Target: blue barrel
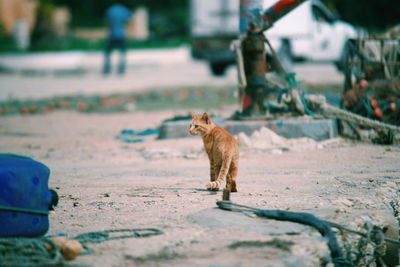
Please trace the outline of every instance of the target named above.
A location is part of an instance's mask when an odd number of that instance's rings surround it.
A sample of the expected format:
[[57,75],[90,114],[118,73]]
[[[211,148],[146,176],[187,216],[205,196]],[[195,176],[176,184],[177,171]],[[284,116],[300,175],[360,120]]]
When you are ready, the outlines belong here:
[[44,235],[48,231],[49,225],[48,215],[49,211],[49,207],[52,201],[52,195],[48,187],[48,182],[50,171],[48,167],[43,164],[26,157],[12,154],[0,154],[0,237],[32,237]]

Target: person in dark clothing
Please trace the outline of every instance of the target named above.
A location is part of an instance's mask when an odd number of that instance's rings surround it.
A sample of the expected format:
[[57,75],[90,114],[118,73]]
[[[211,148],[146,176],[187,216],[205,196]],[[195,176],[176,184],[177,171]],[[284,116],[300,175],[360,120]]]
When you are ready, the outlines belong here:
[[106,18],[108,25],[108,34],[107,43],[105,49],[105,53],[103,70],[103,74],[109,74],[111,71],[111,54],[114,48],[118,48],[120,52],[120,56],[118,68],[118,73],[122,74],[125,73],[126,63],[126,32],[125,28],[127,23],[131,19],[132,15],[131,11],[123,5],[118,1],[115,1],[115,3],[109,7],[106,11]]

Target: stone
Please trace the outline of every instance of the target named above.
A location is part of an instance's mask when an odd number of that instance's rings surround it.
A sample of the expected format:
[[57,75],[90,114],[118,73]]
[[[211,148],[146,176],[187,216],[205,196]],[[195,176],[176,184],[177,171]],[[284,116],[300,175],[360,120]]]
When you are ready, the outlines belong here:
[[[233,135],[237,135],[242,132],[248,136],[250,136],[257,131],[264,127],[270,129],[279,136],[286,138],[298,138],[307,137],[317,141],[327,140],[337,136],[337,127],[336,120],[330,119],[312,119],[308,117],[301,117],[299,118],[295,118],[278,120],[250,121],[241,121],[225,120],[218,118],[213,119],[214,123],[220,127],[224,128]],[[179,121],[171,121],[163,122],[160,127],[159,139],[179,138],[184,137],[191,137],[188,133],[188,128],[191,120],[181,120]]]

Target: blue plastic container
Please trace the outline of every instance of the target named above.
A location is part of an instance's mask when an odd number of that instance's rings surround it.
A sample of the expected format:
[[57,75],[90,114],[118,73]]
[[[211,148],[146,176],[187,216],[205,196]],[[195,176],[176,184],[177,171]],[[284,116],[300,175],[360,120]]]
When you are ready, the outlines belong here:
[[52,196],[48,186],[48,182],[50,171],[48,167],[43,164],[26,157],[12,154],[0,154],[0,237],[32,237],[44,235],[48,231],[49,225],[48,214],[49,210],[49,206],[52,200]]

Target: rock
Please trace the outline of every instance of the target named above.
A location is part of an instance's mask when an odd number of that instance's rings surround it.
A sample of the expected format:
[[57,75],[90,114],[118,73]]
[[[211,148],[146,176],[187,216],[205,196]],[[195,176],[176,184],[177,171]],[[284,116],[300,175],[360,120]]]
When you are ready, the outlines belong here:
[[83,247],[81,243],[75,240],[69,239],[65,237],[61,236],[57,236],[59,237],[55,237],[51,238],[51,239],[61,251],[61,253],[66,260],[71,260],[75,259],[84,248]]
[[353,201],[349,199],[341,198],[342,199],[338,199],[332,202],[334,203],[334,204],[343,206],[343,205],[348,207],[352,207],[353,205]]
[[272,154],[281,154],[285,151],[299,151],[313,149],[317,148],[318,143],[312,139],[308,138],[298,138],[288,139],[278,135],[273,131],[266,127],[262,127],[259,131],[255,131],[249,138],[245,133],[242,132],[237,135],[237,140],[240,147],[245,148],[249,148],[253,150],[267,151],[271,151]]
[[273,149],[271,152],[271,154],[275,155],[279,155],[283,154],[283,153],[282,149]]
[[[399,227],[396,218],[387,210],[368,210],[356,212],[354,210],[350,213],[342,213],[338,214],[328,210],[319,210],[319,218],[329,221],[334,222],[346,227],[363,233],[367,232],[365,226],[366,222],[377,226],[382,229],[385,237],[398,240],[399,236]],[[359,241],[362,236],[346,231],[340,231],[336,233],[339,244],[346,252],[359,250]],[[388,266],[397,266],[399,263],[399,245],[388,242],[385,242],[386,250],[383,259]],[[368,260],[369,256],[373,254],[374,247],[370,243],[366,242],[362,249],[364,256],[361,256],[358,266],[364,266]],[[340,202],[349,204],[345,199],[341,199]]]
[[251,142],[249,138],[246,134],[242,132],[237,135],[237,142],[240,148],[241,147],[250,148],[252,146]]
[[233,228],[238,230],[236,231],[253,232],[264,235],[294,234],[294,233],[299,234],[310,230],[310,227],[300,224],[282,221],[278,222],[274,220],[258,219],[251,218],[240,213],[229,212],[218,209],[210,209],[212,208],[199,211],[188,216],[188,220],[193,223],[195,223],[204,227],[219,228],[227,229],[228,228]]
[[260,130],[253,133],[250,139],[256,147],[261,149],[276,148],[276,147],[280,148],[284,148],[288,146],[288,142],[286,138],[280,136],[271,130],[263,126]]

